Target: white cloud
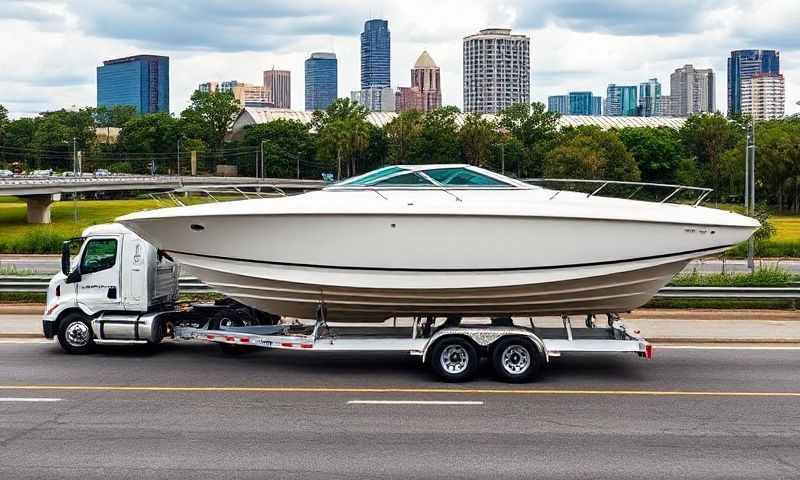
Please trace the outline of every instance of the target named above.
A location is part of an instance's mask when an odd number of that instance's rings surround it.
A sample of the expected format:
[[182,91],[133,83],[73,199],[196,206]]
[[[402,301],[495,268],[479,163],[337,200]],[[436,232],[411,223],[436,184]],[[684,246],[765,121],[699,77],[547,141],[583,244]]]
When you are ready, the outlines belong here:
[[578,89],[604,96],[607,83],[632,84],[657,76],[667,94],[670,71],[685,64],[714,68],[717,79],[717,107],[726,110],[726,58],[732,48],[780,48],[783,73],[786,78],[787,112],[800,111],[794,102],[800,98],[800,45],[795,29],[800,22],[800,3],[795,0],[722,0],[661,2],[626,0],[605,1],[545,0],[457,0],[428,1],[286,0],[173,0],[55,0],[7,1],[0,3],[0,40],[5,54],[0,59],[0,101],[17,117],[48,109],[95,104],[95,67],[105,60],[139,53],[167,54],[171,60],[171,110],[182,111],[198,82],[233,79],[259,83],[263,70],[273,66],[292,71],[293,108],[303,108],[303,62],[311,51],[335,51],[339,59],[339,96],[346,96],[360,85],[359,34],[366,18],[388,18],[392,37],[392,86],[409,85],[409,70],[422,50],[428,50],[442,70],[443,101],[458,106],[462,104],[461,38],[488,26],[505,26],[532,36],[533,100],[545,101],[547,96]]

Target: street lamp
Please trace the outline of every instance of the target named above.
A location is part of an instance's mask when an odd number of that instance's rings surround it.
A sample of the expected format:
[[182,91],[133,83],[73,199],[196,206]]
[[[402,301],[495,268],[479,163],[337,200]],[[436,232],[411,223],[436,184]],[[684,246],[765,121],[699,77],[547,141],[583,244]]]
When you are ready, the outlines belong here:
[[[755,119],[751,119],[748,126],[746,154],[745,205],[746,212],[750,217],[754,216],[755,204],[755,158],[756,152],[755,129]],[[754,270],[754,238],[751,236],[748,242],[747,267],[753,272]]]
[[267,140],[262,140],[260,144],[260,176],[259,173],[259,169],[257,164],[256,173],[256,177],[259,178],[264,178],[264,146],[266,142],[267,144]]

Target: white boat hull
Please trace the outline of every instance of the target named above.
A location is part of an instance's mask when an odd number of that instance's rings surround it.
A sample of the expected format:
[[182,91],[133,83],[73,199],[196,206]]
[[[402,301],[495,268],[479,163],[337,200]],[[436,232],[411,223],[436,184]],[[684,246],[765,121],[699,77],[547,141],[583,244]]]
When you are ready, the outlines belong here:
[[[535,217],[371,215],[268,215],[168,217],[122,222],[144,237],[155,240],[160,248],[174,257],[188,271],[216,290],[243,303],[274,314],[303,318],[315,318],[319,305],[325,305],[329,321],[381,321],[393,315],[481,315],[492,316],[600,313],[628,311],[644,304],[694,257],[717,253],[747,237],[752,229],[733,226],[697,227],[693,224]],[[192,230],[191,225],[203,226],[202,230]]]

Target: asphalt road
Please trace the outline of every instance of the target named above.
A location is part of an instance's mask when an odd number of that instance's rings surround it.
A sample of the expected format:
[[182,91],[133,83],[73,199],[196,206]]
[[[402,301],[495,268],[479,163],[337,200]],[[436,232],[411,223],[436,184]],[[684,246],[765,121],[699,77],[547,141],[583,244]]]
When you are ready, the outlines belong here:
[[[416,360],[402,355],[307,355],[302,352],[262,352],[240,357],[225,357],[210,345],[168,344],[155,351],[134,348],[108,349],[92,356],[67,356],[51,343],[0,343],[0,478],[172,478],[486,478],[798,478],[800,474],[800,349],[659,349],[651,362],[627,355],[598,356],[582,355],[557,359],[541,382],[512,386],[492,381],[486,370],[476,382],[454,386],[434,382]],[[469,402],[462,404],[365,404],[352,401],[402,401]]]
[[[60,257],[56,255],[14,255],[2,254],[0,258],[0,269],[6,272],[28,272],[44,274],[51,274],[57,272],[60,267]],[[704,273],[717,273],[722,271],[731,272],[749,272],[745,259],[731,259],[723,261],[716,259],[699,259],[691,262],[683,272],[697,271]],[[756,261],[757,266],[761,265],[773,268],[778,267],[793,273],[800,274],[800,260],[785,260],[765,259]]]

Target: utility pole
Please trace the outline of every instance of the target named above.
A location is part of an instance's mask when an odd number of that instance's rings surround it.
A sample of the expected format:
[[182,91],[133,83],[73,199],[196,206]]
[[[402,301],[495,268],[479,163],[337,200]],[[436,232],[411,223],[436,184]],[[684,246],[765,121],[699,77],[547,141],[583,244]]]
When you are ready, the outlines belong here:
[[298,155],[296,158],[296,178],[299,179],[300,179],[300,159]]
[[[755,158],[756,154],[755,133],[755,120],[751,119],[748,126],[747,139],[746,162],[745,195],[745,206],[746,214],[752,217],[755,213]],[[751,236],[748,243],[747,265],[752,273],[754,270],[754,238]]]
[[501,173],[505,175],[505,167],[504,156],[505,144],[500,142],[499,147],[500,145],[501,161]]
[[180,151],[181,141],[182,137],[179,137],[177,143],[177,174],[179,178],[180,176]]
[[[77,141],[76,137],[73,137],[73,173],[74,177],[78,177],[78,171],[77,148]],[[74,223],[78,223],[78,208],[77,201],[78,191],[73,192],[73,211]]]

